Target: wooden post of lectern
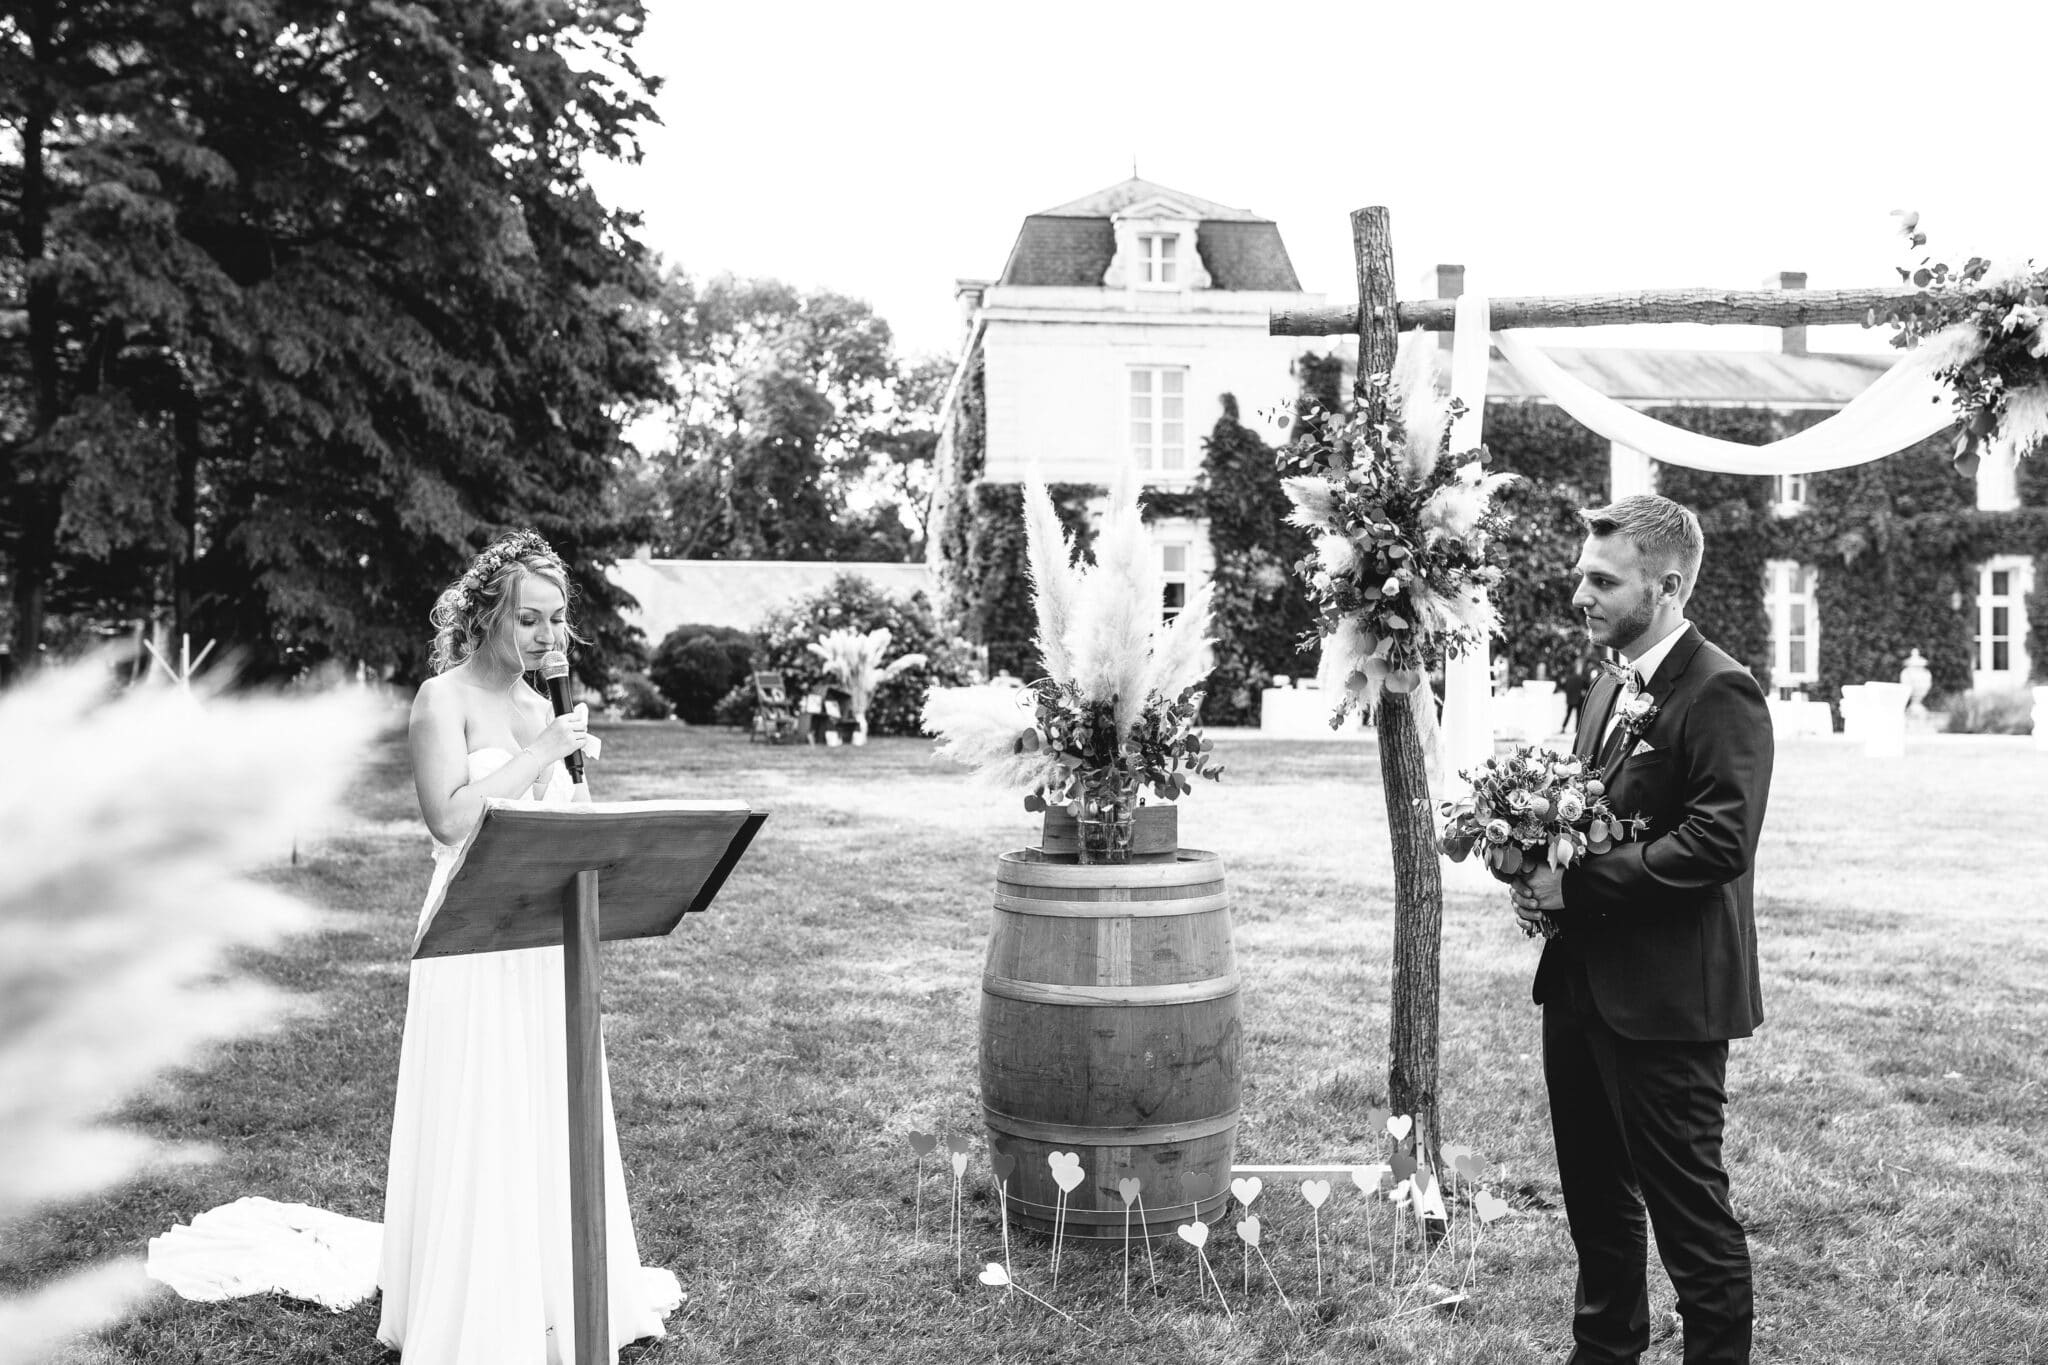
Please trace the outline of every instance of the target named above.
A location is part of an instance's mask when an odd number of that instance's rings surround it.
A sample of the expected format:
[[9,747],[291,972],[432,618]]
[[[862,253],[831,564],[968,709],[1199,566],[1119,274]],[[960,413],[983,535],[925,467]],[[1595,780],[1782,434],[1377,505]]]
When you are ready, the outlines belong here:
[[458,862],[414,941],[414,958],[554,946],[563,948],[575,1365],[607,1365],[614,1360],[610,1343],[603,1137],[603,1086],[599,941],[667,935],[685,914],[705,910],[767,816],[736,802],[626,802],[567,806],[492,800],[460,851]]

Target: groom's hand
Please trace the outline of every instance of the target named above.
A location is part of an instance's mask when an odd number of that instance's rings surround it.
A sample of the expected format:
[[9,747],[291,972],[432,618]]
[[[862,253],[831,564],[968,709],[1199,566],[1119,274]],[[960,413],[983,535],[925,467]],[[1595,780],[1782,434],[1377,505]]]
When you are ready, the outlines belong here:
[[1546,912],[1563,910],[1564,906],[1561,890],[1561,872],[1545,863],[1526,870],[1515,879],[1512,888],[1513,903],[1517,914],[1526,923],[1533,923]]

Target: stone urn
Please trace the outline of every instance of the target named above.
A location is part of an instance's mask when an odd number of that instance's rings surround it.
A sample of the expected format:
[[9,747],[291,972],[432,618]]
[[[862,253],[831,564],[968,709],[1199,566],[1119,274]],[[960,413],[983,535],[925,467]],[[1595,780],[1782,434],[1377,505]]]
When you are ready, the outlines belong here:
[[1923,716],[1926,711],[1924,700],[1931,686],[1931,674],[1926,660],[1918,649],[1914,647],[1900,672],[1898,681],[1908,689],[1908,713],[1916,717]]

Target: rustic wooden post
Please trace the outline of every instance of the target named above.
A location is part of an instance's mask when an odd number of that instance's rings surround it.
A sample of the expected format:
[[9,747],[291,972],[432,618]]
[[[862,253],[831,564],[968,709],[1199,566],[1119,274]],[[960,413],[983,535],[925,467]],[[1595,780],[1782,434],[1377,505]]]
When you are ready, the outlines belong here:
[[[1432,704],[1426,682],[1412,694],[1384,691],[1375,717],[1395,877],[1394,939],[1389,1042],[1389,1103],[1394,1113],[1413,1115],[1418,1146],[1433,1169],[1441,1169],[1442,1128],[1438,1107],[1439,962],[1442,921],[1442,886],[1425,757],[1413,708]],[[1388,209],[1375,205],[1352,213],[1352,229],[1359,298],[1356,320],[1360,341],[1354,395],[1372,427],[1386,421],[1386,391],[1369,386],[1371,375],[1392,373],[1398,341],[1395,285]]]

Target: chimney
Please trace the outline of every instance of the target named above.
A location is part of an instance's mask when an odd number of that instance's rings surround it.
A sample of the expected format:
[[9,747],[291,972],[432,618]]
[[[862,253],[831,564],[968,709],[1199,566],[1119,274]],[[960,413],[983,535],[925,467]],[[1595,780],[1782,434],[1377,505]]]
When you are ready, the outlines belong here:
[[955,286],[956,304],[959,308],[963,326],[971,326],[975,313],[980,307],[989,281],[976,279],[956,279]]
[[[1465,266],[1459,264],[1440,264],[1435,267],[1436,274],[1437,298],[1442,299],[1457,299],[1464,291]],[[1446,352],[1452,349],[1454,342],[1454,333],[1448,329],[1439,333],[1439,349]]]
[[[1781,328],[1781,353],[1790,356],[1803,356],[1807,354],[1807,327],[1803,324],[1785,326]],[[1766,287],[1773,287],[1783,290],[1805,290],[1808,276],[1803,271],[1780,271],[1774,279],[1765,280]]]

